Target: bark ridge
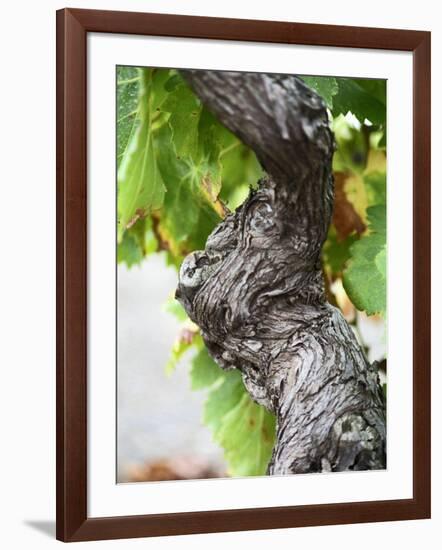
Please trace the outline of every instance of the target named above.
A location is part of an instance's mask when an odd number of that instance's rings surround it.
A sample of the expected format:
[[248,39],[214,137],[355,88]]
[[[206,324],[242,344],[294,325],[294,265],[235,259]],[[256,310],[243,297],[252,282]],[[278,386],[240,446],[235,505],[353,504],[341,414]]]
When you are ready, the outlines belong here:
[[333,184],[331,165],[334,143],[324,102],[296,76],[229,72],[183,71],[183,75],[203,102],[229,129],[254,150],[266,174],[242,206],[225,218],[207,239],[205,250],[191,253],[183,260],[176,297],[183,305],[191,319],[199,325],[209,352],[222,369],[240,369],[247,390],[253,399],[275,413],[277,420],[276,442],[267,472],[274,475],[329,471],[383,469],[386,465],[386,437],[385,404],[376,366],[368,362],[352,330],[339,311],[326,301],[320,257],[332,214]]

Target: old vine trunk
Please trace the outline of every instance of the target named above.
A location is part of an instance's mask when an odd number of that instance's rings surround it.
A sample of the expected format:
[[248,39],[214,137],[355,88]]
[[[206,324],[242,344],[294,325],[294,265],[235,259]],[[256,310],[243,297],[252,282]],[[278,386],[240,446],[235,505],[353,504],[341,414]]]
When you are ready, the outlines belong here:
[[334,143],[324,102],[296,76],[225,72],[183,71],[184,76],[206,106],[245,143],[253,149],[267,174],[241,207],[219,224],[208,238],[205,251],[197,251],[186,257],[181,267],[177,298],[200,328],[209,352],[222,369],[240,369],[247,390],[253,399],[275,413],[277,420],[276,442],[268,469],[272,475],[328,471],[382,469],[386,467],[385,448],[386,438],[385,405],[376,367],[368,362],[352,331],[339,311],[326,301],[320,255],[330,221],[333,203],[333,181],[331,167]]

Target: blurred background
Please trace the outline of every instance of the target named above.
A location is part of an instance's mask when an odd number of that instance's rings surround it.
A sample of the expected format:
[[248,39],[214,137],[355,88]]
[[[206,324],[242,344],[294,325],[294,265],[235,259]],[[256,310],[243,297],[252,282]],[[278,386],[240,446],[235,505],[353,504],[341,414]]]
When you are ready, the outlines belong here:
[[185,361],[172,373],[166,375],[166,367],[173,344],[180,328],[180,322],[163,308],[177,284],[177,273],[174,267],[167,267],[162,253],[149,256],[142,264],[130,268],[123,264],[118,265],[118,415],[117,424],[118,482],[209,477],[225,475],[226,467],[221,449],[213,442],[210,431],[201,421],[205,391],[190,391],[189,361]]

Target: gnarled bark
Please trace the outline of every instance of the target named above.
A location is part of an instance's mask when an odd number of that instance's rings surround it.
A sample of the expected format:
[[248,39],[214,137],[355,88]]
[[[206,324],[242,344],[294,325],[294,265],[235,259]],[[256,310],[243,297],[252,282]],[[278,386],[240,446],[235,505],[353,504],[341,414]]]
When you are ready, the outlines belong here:
[[267,174],[241,207],[219,224],[208,238],[205,251],[194,252],[185,258],[181,267],[177,297],[189,315],[199,326],[208,349],[219,366],[225,369],[236,368],[242,372],[244,383],[252,398],[275,413],[277,420],[276,442],[268,469],[269,474],[305,473],[310,472],[377,469],[385,468],[385,406],[376,367],[368,362],[352,331],[339,311],[326,301],[320,256],[332,214],[333,188],[331,165],[334,143],[325,106],[321,99],[295,76],[223,72],[183,71],[184,76],[207,107],[245,143],[253,149]]

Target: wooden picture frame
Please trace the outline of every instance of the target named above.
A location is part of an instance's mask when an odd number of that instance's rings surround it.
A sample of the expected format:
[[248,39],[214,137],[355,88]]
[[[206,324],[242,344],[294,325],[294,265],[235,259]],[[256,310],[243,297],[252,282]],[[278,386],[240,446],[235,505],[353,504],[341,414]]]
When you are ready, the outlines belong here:
[[[57,507],[57,539],[64,541],[75,541],[231,531],[430,518],[430,32],[266,21],[72,9],[57,11]],[[88,518],[87,507],[87,209],[86,135],[87,111],[86,79],[87,75],[87,33],[114,33],[340,47],[407,51],[413,53],[413,187],[414,191],[413,276],[413,495],[411,499],[210,511],[99,518]]]

